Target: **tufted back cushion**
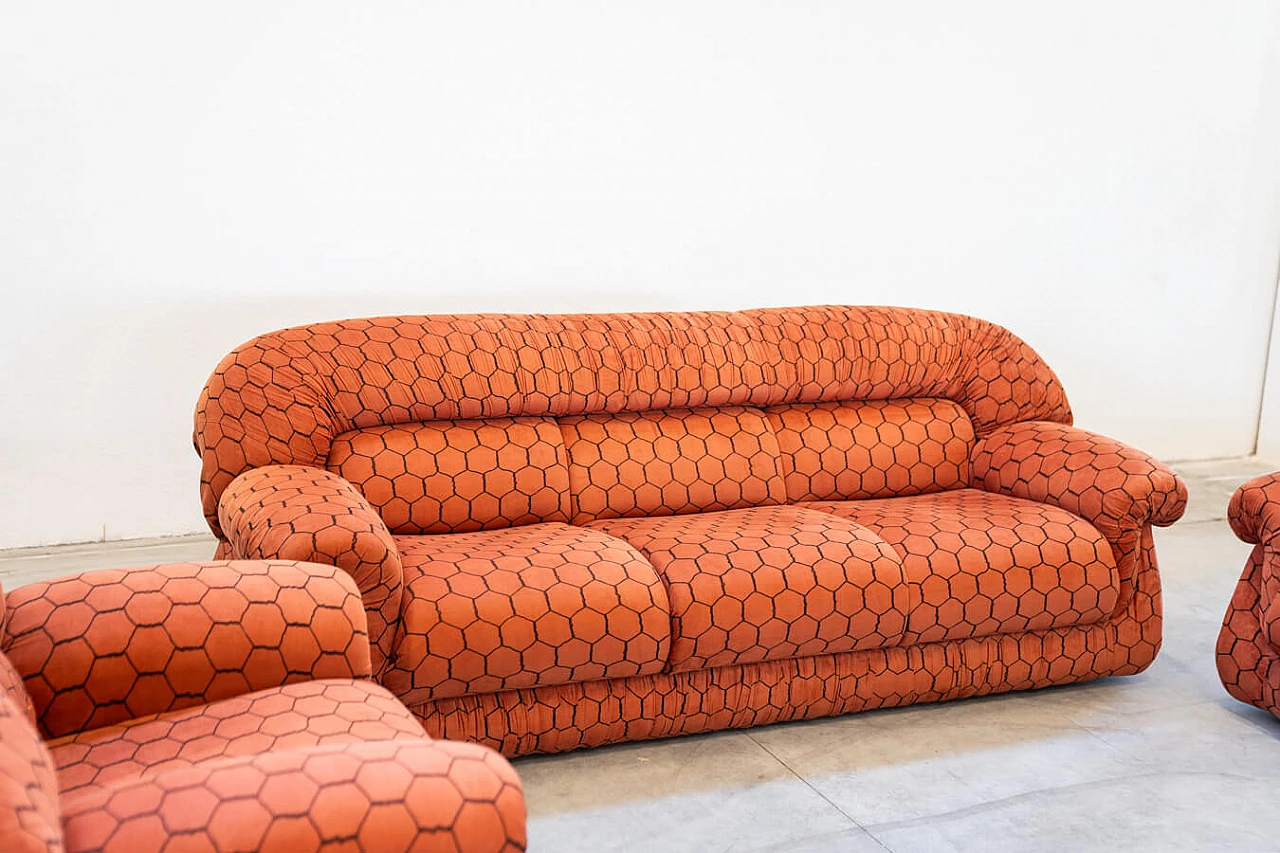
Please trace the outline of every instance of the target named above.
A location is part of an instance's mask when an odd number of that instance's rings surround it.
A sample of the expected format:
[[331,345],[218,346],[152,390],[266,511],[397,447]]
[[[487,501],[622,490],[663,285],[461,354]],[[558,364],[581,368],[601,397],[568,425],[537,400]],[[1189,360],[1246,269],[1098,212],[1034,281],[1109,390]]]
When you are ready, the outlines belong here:
[[327,462],[328,469],[357,486],[379,513],[390,531],[396,534],[432,534],[465,532],[513,526],[541,521],[567,521],[570,510],[568,460],[558,423],[552,418],[498,418],[486,420],[441,421],[372,428],[347,432],[335,438]]
[[354,430],[336,438],[326,466],[360,489],[394,534],[432,534],[494,529],[539,522],[562,521],[578,524],[597,519],[670,515],[772,505],[805,500],[836,500],[910,495],[967,486],[974,429],[964,409],[949,400],[924,400],[798,404],[763,409],[735,406],[538,418],[442,421]]
[[969,458],[975,439],[974,427],[962,407],[949,400],[921,399],[896,401],[799,404],[770,408],[767,413],[780,449],[788,501],[825,500],[847,500],[912,495],[968,486]]
[[585,415],[560,419],[568,453],[574,524],[602,518],[669,515],[778,504],[786,501],[785,485],[779,468],[778,443],[763,411],[738,406],[718,409],[681,409],[651,412]]

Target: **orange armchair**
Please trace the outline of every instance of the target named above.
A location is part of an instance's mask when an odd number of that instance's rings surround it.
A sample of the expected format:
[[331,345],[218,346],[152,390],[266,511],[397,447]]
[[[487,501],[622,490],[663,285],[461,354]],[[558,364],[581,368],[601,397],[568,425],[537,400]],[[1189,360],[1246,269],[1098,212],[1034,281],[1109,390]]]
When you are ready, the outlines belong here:
[[1280,716],[1280,549],[1280,472],[1258,477],[1240,486],[1228,505],[1228,521],[1239,539],[1254,546],[1227,610],[1217,644],[1217,668],[1222,682],[1231,696]]
[[518,779],[505,760],[483,747],[430,740],[405,707],[372,681],[364,609],[353,581],[337,568],[278,561],[240,561],[101,571],[20,587],[0,602],[0,851],[87,851],[214,850],[309,851],[341,840],[362,851],[427,850],[510,851],[524,849],[524,807]]

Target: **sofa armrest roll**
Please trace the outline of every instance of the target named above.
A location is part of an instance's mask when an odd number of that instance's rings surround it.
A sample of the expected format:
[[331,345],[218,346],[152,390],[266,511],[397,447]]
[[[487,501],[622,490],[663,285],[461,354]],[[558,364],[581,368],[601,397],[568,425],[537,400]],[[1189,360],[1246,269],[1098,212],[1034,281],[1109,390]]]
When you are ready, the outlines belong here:
[[269,465],[244,472],[229,484],[221,496],[218,512],[220,526],[230,545],[232,558],[302,560],[340,567],[356,581],[367,613],[374,674],[379,673],[386,661],[399,611],[403,578],[400,558],[390,532],[376,511],[351,483],[323,469],[292,465]]
[[7,594],[9,616],[3,640],[5,653],[23,678],[44,736],[54,737],[300,681],[325,678],[368,677],[371,671],[365,612],[353,582],[335,567],[281,562],[230,561],[97,571],[23,586]]
[[1280,532],[1280,471],[1257,477],[1241,485],[1234,493],[1228,505],[1227,514],[1229,523],[1236,536],[1244,542],[1253,545],[1276,542],[1276,537]]
[[1059,423],[1034,421],[1007,425],[980,439],[974,449],[971,461],[971,482],[977,488],[1055,505],[1091,522],[1097,529],[1113,542],[1122,534],[1152,524],[1163,527],[1174,523],[1184,512],[1187,499],[1187,486],[1174,471],[1149,455],[1110,438]]
[[0,691],[0,849],[9,853],[46,853],[63,850],[58,785],[54,761],[24,709]]
[[83,795],[68,795],[62,809],[67,851],[94,850],[103,853],[132,853],[154,842],[156,833],[181,834],[184,851],[256,850],[262,853],[308,853],[348,845],[368,853],[384,851],[458,851],[462,853],[517,853],[525,848],[525,806],[518,778],[503,757],[474,744],[422,741],[382,741],[301,748],[202,763],[90,789]]

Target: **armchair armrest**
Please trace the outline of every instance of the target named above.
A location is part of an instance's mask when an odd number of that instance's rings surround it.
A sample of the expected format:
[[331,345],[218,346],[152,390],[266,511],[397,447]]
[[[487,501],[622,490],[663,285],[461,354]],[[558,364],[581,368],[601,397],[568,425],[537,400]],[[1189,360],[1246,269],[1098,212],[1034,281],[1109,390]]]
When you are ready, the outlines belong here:
[[1280,471],[1257,477],[1241,485],[1234,493],[1229,503],[1227,513],[1230,526],[1239,539],[1249,544],[1273,543],[1280,532]]
[[24,709],[0,691],[0,850],[16,853],[45,853],[63,850],[59,802],[59,790],[54,761]]
[[422,740],[373,742],[301,748],[209,762],[106,785],[63,799],[63,827],[68,850],[94,850],[103,853],[134,853],[159,832],[180,834],[187,851],[254,850],[269,853],[312,851],[353,842],[360,851],[457,851],[461,853],[517,853],[525,848],[525,808],[519,780],[507,762],[489,749],[469,744]]
[[281,562],[210,562],[99,571],[23,586],[6,595],[8,618],[3,640],[5,653],[22,676],[45,737],[56,737],[152,714],[193,706],[287,683],[324,678],[369,676],[370,656],[364,611],[353,582],[335,567]]
[[1037,421],[1006,425],[978,441],[971,458],[971,481],[975,487],[1058,506],[1089,521],[1113,543],[1122,533],[1152,524],[1165,527],[1180,518],[1187,504],[1186,484],[1170,468],[1147,454],[1112,439],[1063,424]]
[[380,516],[352,484],[329,471],[306,466],[270,465],[243,472],[223,491],[218,508],[219,525],[227,538],[232,558],[301,560],[339,566],[357,582],[367,615],[374,673],[380,672],[390,651],[393,629],[399,616],[402,585],[402,567],[394,541]]

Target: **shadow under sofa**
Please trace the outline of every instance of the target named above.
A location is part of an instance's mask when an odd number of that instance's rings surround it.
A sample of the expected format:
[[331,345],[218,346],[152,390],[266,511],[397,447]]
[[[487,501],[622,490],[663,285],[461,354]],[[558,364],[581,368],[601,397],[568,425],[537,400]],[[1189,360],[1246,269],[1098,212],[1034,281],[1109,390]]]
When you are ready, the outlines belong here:
[[203,461],[201,499],[221,557],[307,560],[339,566],[355,579],[368,612],[376,678],[410,707],[433,736],[481,742],[514,756],[1133,674],[1152,662],[1160,645],[1160,600],[1151,526],[1173,524],[1185,509],[1186,487],[1167,466],[1121,443],[1074,427],[1062,385],[1032,349],[1005,329],[973,317],[910,309],[827,306],[691,313],[384,317],[315,324],[265,334],[235,349],[213,372],[197,405],[194,440]]

